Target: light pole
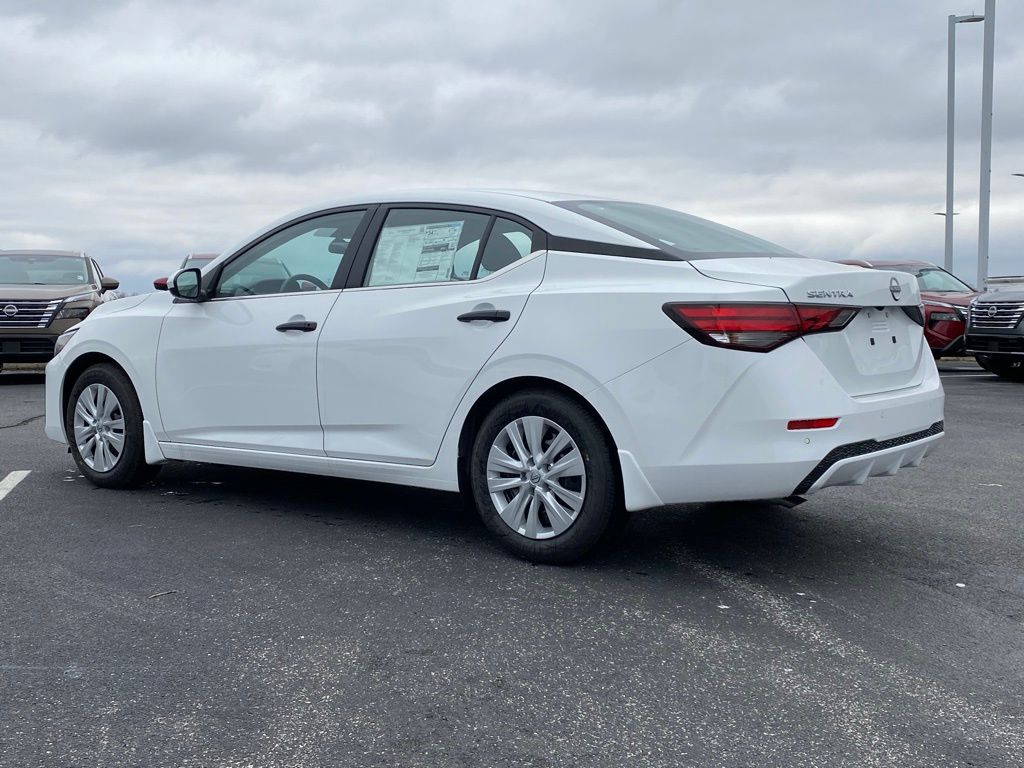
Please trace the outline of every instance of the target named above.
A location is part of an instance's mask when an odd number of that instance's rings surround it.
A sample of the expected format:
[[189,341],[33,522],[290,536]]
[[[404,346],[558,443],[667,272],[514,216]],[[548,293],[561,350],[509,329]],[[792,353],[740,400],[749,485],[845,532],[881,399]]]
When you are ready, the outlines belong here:
[[977,285],[979,290],[983,290],[988,276],[989,221],[990,210],[992,123],[994,44],[995,0],[986,0],[983,60],[981,146],[981,166],[980,175]]
[[946,159],[946,192],[945,213],[936,214],[945,216],[945,241],[944,266],[947,271],[953,271],[953,199],[954,149],[955,72],[955,36],[956,24],[984,21],[984,16],[972,14],[962,16],[952,15],[948,16],[948,61],[947,84],[947,136]]

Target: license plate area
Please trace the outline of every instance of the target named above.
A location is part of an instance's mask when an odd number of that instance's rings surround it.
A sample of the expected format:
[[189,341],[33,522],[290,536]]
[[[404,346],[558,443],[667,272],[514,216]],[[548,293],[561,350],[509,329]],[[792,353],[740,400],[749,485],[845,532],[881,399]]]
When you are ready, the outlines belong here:
[[893,390],[914,385],[919,382],[921,369],[919,362],[924,349],[923,329],[911,320],[899,307],[863,307],[858,314],[842,332],[815,334],[805,337],[805,341],[819,357],[836,380],[853,396]]
[[893,345],[898,346],[902,343],[906,343],[907,339],[901,341],[899,331],[892,326],[891,315],[899,310],[888,309],[869,308],[860,311],[867,322],[868,328],[867,344],[871,347],[878,347],[878,353],[885,354],[885,348]]

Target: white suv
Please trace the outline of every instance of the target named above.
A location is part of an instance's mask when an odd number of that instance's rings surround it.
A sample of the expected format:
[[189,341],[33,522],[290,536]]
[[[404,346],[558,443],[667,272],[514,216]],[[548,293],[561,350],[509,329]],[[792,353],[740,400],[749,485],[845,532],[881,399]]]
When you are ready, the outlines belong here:
[[170,291],[107,303],[59,341],[60,352],[47,368],[46,431],[52,439],[67,443],[84,476],[103,487],[137,486],[168,460],[191,460],[388,482],[469,493],[489,529],[515,552],[538,561],[563,562],[579,557],[617,528],[626,511],[681,502],[789,498],[918,465],[943,434],[943,390],[923,335],[918,289],[912,276],[807,259],[757,238],[683,213],[643,204],[534,193],[466,191],[414,192],[348,200],[288,217],[251,236],[202,269],[184,269],[171,278]]

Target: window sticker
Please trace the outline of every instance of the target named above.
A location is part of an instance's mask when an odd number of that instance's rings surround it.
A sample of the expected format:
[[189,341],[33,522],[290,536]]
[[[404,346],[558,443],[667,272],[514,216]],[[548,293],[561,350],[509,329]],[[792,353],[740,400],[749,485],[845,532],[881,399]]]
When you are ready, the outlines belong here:
[[368,285],[388,285],[412,283],[446,281],[451,279],[453,261],[465,221],[457,221],[383,228],[377,244]]

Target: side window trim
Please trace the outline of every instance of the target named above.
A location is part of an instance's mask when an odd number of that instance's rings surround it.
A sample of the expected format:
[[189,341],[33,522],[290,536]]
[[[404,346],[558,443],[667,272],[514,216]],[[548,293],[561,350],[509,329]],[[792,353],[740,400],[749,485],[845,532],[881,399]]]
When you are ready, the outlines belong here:
[[470,275],[469,281],[473,281],[477,279],[481,261],[495,223],[497,219],[497,215],[492,215],[481,237],[479,247],[475,257],[472,269]]
[[461,213],[472,213],[490,216],[491,218],[481,238],[481,245],[474,261],[473,272],[469,281],[453,281],[459,284],[463,284],[477,280],[476,275],[486,242],[496,218],[504,218],[524,226],[531,234],[531,252],[547,248],[547,233],[536,225],[520,216],[510,212],[476,206],[441,203],[398,202],[400,203],[380,203],[373,216],[373,220],[363,238],[360,248],[348,271],[343,288],[361,288],[366,286],[371,258],[388,213],[395,209],[412,209],[443,210]]
[[331,290],[341,289],[343,285],[339,282],[351,267],[364,243],[371,219],[376,215],[379,205],[375,204],[360,204],[326,209],[303,215],[285,222],[244,245],[233,253],[203,280],[202,292],[211,300],[247,298],[259,298],[258,296],[246,297],[214,297],[215,292],[220,282],[222,272],[231,263],[244,256],[255,247],[289,227],[314,219],[341,213],[365,211],[365,214],[353,237],[353,241],[359,238],[352,256],[348,254],[342,260],[330,286]]

